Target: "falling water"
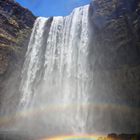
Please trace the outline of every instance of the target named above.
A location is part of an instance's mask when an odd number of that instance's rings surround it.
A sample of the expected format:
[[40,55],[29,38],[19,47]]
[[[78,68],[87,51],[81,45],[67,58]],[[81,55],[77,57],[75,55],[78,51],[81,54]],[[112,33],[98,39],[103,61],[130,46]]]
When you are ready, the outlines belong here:
[[[69,16],[63,17],[54,17],[50,27],[48,27],[49,19],[44,18],[40,17],[36,20],[31,37],[27,52],[22,75],[22,80],[20,88],[21,92],[21,98],[19,108],[25,118],[31,120],[28,122],[36,123],[38,128],[41,126],[47,131],[47,128],[50,132],[53,128],[57,131],[66,131],[74,133],[86,133],[86,126],[88,114],[88,110],[86,108],[88,105],[88,96],[89,84],[91,77],[88,62],[88,42],[89,44],[88,35],[88,12],[89,6],[83,6],[85,7],[76,8]],[[37,115],[34,117],[32,116]]]

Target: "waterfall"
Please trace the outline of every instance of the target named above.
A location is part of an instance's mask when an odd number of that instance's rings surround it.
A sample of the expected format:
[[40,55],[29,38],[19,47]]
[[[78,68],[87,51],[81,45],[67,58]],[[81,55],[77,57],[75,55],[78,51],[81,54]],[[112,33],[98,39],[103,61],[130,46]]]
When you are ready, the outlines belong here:
[[88,54],[89,50],[88,48],[89,44],[88,29],[88,12],[89,6],[87,5],[82,7],[76,8],[69,16],[63,17],[54,17],[49,28],[48,24],[50,19],[39,17],[36,21],[32,33],[29,44],[23,69],[22,75],[22,79],[20,87],[21,94],[21,98],[19,106],[19,111],[22,112],[22,116],[34,124],[37,123],[37,127],[42,126],[46,131],[49,130],[54,129],[62,131],[66,131],[76,133],[86,133],[86,129],[88,114],[88,108],[87,110],[89,95],[88,97],[90,79],[91,79],[90,71],[88,61]]

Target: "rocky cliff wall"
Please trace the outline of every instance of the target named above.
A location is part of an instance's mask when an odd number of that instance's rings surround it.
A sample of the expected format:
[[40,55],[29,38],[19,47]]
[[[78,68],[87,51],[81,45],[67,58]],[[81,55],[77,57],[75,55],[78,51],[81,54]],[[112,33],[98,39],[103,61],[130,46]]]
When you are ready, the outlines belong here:
[[9,65],[8,59],[11,58],[10,60],[12,59],[16,59],[16,56],[20,54],[18,53],[22,53],[23,46],[21,44],[26,42],[22,41],[28,36],[31,31],[35,18],[32,13],[28,10],[22,7],[17,3],[12,0],[0,0],[0,63],[0,74],[4,74],[6,72]]
[[[99,131],[113,130],[116,132],[135,132],[140,130],[140,68],[140,2],[137,0],[93,0],[90,5],[89,16],[91,32],[90,53],[89,59],[92,65],[94,81],[93,87],[94,97],[96,97],[99,102],[107,104],[107,106],[102,110],[100,107],[96,113],[97,114],[103,117],[97,117],[97,123],[93,124],[93,126],[96,125]],[[108,128],[105,127],[108,125]]]
[[[14,101],[16,105],[15,95],[16,91],[20,78],[20,73],[25,54],[30,36],[33,25],[36,18],[28,9],[24,8],[17,3],[13,0],[0,0],[0,105],[2,109],[4,107],[2,106],[10,105]],[[18,94],[17,92],[17,96],[18,98]]]

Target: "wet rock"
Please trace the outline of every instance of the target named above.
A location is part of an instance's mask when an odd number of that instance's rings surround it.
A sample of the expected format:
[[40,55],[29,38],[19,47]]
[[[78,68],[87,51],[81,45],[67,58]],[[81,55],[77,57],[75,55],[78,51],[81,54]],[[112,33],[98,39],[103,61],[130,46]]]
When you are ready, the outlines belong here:
[[[15,109],[16,107],[17,101],[19,96],[18,92],[18,88],[19,84],[21,71],[24,58],[28,44],[33,25],[36,18],[29,10],[21,6],[13,0],[0,0],[0,111],[0,115],[5,113],[1,110],[2,107],[4,111],[4,107],[8,104],[15,104]],[[10,106],[9,109],[10,111]]]
[[[27,9],[20,6],[19,4],[12,0],[0,0],[0,54],[2,59],[5,60],[5,64],[4,65],[4,61],[0,61],[0,68],[1,70],[0,75],[4,74],[4,73],[7,69],[10,64],[11,63],[15,64],[15,57],[17,61],[19,59],[21,59],[18,56],[20,52],[25,51],[22,44],[24,41],[22,40],[27,40],[30,34],[35,20],[35,16],[28,10]],[[21,55],[20,57],[22,57]]]
[[108,134],[107,138],[113,140],[139,140],[140,139],[140,135],[138,134]]
[[91,48],[92,56],[93,54],[96,59],[96,67],[103,69],[111,69],[118,68],[124,65],[136,65],[140,64],[140,38],[139,40],[140,31],[139,33],[140,27],[139,8],[139,4],[137,0],[130,0],[126,1],[118,0],[95,0],[91,3],[90,8],[90,13],[89,17],[91,22],[91,27],[93,30],[95,34],[92,35],[93,39],[94,37],[94,42],[91,42],[92,45],[94,45],[94,48]]
[[[106,124],[109,124],[110,128],[106,128],[107,131],[114,130],[114,132],[136,132],[140,130],[140,122],[139,124],[140,116],[139,114],[140,110],[140,49],[140,2],[137,0],[95,0],[90,3],[89,15],[90,27],[91,35],[89,60],[91,65],[91,69],[93,69],[93,77],[95,82],[93,84],[93,94],[96,98],[98,102],[103,102],[107,104],[115,105],[116,109],[110,110],[111,107],[106,110],[99,121],[98,121],[97,125],[101,122],[100,126],[104,123],[104,119],[106,120]],[[128,110],[118,110],[117,107],[120,106],[127,106]],[[94,97],[91,97],[91,100],[94,100]],[[127,114],[126,116],[120,114]]]

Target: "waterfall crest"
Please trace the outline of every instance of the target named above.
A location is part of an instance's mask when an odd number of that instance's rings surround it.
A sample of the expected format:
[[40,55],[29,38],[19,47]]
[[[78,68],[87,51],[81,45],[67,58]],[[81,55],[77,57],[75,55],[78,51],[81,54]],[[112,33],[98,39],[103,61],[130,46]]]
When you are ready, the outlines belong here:
[[[32,33],[29,44],[23,69],[21,86],[20,87],[21,94],[21,98],[19,106],[19,110],[24,113],[24,117],[30,120],[30,122],[33,121],[33,115],[40,114],[34,120],[37,124],[38,128],[40,123],[46,130],[46,131],[54,128],[56,131],[60,130],[77,133],[86,133],[86,126],[88,114],[88,110],[86,108],[88,101],[88,97],[89,83],[91,78],[89,74],[90,72],[88,61],[88,46],[89,41],[88,32],[88,13],[89,5],[77,8],[68,16],[64,17],[54,17],[50,27],[47,26],[49,19],[40,17],[36,20]],[[31,116],[31,120],[28,115],[30,111]],[[49,34],[46,33],[49,27]]]

